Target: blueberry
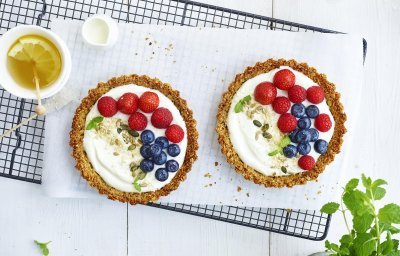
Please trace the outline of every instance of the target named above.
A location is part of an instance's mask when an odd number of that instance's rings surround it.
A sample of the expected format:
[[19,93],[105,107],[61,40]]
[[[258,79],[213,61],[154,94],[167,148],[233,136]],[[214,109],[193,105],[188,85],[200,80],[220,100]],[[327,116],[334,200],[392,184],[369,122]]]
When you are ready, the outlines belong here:
[[314,142],[318,139],[319,135],[319,132],[314,128],[310,128],[309,131],[311,135],[311,139],[310,141]]
[[289,137],[291,140],[291,142],[295,143],[299,143],[298,142],[296,139],[296,135],[300,129],[296,128],[295,130],[290,133]]
[[149,152],[151,156],[152,157],[154,158],[160,155],[162,151],[162,147],[158,144],[154,144],[156,143],[150,145]]
[[303,104],[296,103],[298,104],[294,104],[291,109],[291,114],[298,118],[300,118],[304,116],[305,114],[305,108]]
[[310,142],[311,140],[311,134],[309,130],[307,129],[303,129],[298,131],[295,137],[295,141],[296,139],[297,143],[306,142]]
[[161,152],[161,154],[157,156],[153,157],[153,160],[155,164],[160,165],[164,165],[162,164],[166,163],[167,159],[167,156],[165,152]]
[[167,161],[165,166],[167,171],[170,172],[176,172],[179,168],[179,163],[177,161],[173,160],[169,160]]
[[167,151],[170,156],[175,157],[179,155],[180,153],[180,147],[176,144],[172,144],[168,146]]
[[302,142],[298,144],[297,147],[299,154],[303,155],[307,155],[311,150],[311,147],[309,143],[305,142]]
[[169,146],[169,142],[167,138],[163,136],[162,137],[158,137],[155,141],[155,143],[159,144],[163,149],[165,149]]
[[153,142],[155,138],[153,132],[149,130],[146,130],[141,133],[141,139],[144,145],[145,144],[149,144]]
[[315,151],[319,153],[320,154],[325,154],[327,152],[328,144],[325,140],[320,139],[315,142],[314,147]]
[[158,181],[163,182],[167,180],[169,175],[166,169],[164,168],[161,168],[157,169],[155,173],[155,177]]
[[287,158],[291,158],[295,156],[296,156],[297,152],[297,150],[296,146],[292,145],[289,145],[283,148],[283,153]]
[[140,154],[141,154],[143,158],[148,159],[152,156],[151,155],[149,151],[150,147],[150,145],[146,144],[144,145],[142,145],[140,149]]
[[311,124],[311,120],[307,117],[303,117],[299,119],[298,122],[298,127],[301,129],[306,129],[310,128]]
[[315,105],[311,105],[306,108],[306,113],[309,118],[316,118],[319,114],[319,110],[317,106]]
[[141,161],[140,165],[140,169],[144,172],[150,172],[154,169],[154,165],[153,161],[146,159],[145,159]]

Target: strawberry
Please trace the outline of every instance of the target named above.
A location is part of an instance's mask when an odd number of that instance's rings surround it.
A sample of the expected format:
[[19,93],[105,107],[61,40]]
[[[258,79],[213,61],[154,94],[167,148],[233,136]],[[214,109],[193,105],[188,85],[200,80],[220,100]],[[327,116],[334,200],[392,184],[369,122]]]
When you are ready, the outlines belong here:
[[108,96],[104,96],[98,100],[97,106],[98,110],[102,116],[107,117],[111,117],[117,113],[117,103],[112,97]]
[[277,124],[279,129],[284,133],[289,133],[296,129],[297,125],[297,121],[296,117],[291,114],[287,113],[284,113],[279,117],[278,122]]
[[323,89],[319,86],[312,86],[307,89],[307,100],[314,104],[318,104],[322,102],[323,101],[325,97]]
[[184,131],[179,125],[173,124],[167,128],[165,132],[165,136],[166,136],[168,140],[174,143],[178,143],[182,141],[184,137]]
[[279,114],[282,114],[287,112],[290,108],[291,104],[288,98],[281,96],[280,97],[276,97],[272,104],[272,106],[275,112]]
[[147,126],[148,121],[147,120],[146,116],[142,113],[138,112],[135,112],[129,117],[128,122],[129,128],[136,131],[140,131],[144,130]]
[[276,88],[272,83],[268,82],[262,82],[256,86],[254,93],[255,100],[260,103],[260,104],[265,105],[271,104],[274,100],[276,96],[277,92]]
[[139,99],[137,95],[133,93],[125,93],[118,99],[117,106],[119,111],[125,114],[131,114],[137,111],[138,107],[138,103]]
[[273,84],[278,88],[282,90],[288,90],[295,85],[295,76],[293,72],[288,69],[282,69],[275,73],[273,80]]
[[158,106],[160,101],[158,96],[156,93],[147,91],[142,94],[139,100],[139,109],[146,113],[150,113],[157,109]]
[[304,170],[310,170],[314,167],[315,163],[315,161],[313,157],[308,155],[305,155],[301,157],[300,158],[298,161],[298,165]]
[[171,123],[173,119],[173,117],[170,111],[166,108],[161,107],[161,108],[156,109],[153,113],[151,117],[151,122],[153,126],[160,129],[164,129],[168,127]]
[[306,95],[307,95],[306,91],[303,87],[298,85],[295,85],[289,89],[288,92],[288,96],[290,100],[294,103],[301,103],[306,99]]
[[329,115],[325,114],[321,114],[316,117],[315,122],[314,124],[317,129],[322,132],[326,132],[329,131],[332,126],[332,123],[330,119]]

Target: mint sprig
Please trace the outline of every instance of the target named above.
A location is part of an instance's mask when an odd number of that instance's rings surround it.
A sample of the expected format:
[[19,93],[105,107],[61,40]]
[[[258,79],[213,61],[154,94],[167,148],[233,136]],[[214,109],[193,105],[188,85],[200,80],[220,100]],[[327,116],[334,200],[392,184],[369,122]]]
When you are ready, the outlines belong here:
[[278,149],[274,150],[269,153],[268,152],[268,156],[274,156],[278,154],[279,152],[279,154],[283,154],[283,148],[287,146],[291,143],[290,137],[287,135],[286,135],[283,137],[282,138],[278,144]]
[[51,241],[45,243],[39,242],[36,240],[34,240],[35,244],[38,245],[38,246],[41,250],[42,251],[42,255],[46,256],[49,255],[49,250],[47,246]]
[[90,130],[96,128],[98,124],[102,122],[104,118],[105,117],[100,116],[96,116],[98,117],[95,117],[90,121],[86,127],[86,130]]
[[139,175],[135,177],[133,184],[134,188],[139,192],[141,192],[141,187],[139,183],[138,182],[140,178],[139,179]]
[[244,105],[251,100],[251,97],[252,96],[248,95],[246,96],[237,102],[234,108],[234,112],[236,113],[240,113],[243,109]]

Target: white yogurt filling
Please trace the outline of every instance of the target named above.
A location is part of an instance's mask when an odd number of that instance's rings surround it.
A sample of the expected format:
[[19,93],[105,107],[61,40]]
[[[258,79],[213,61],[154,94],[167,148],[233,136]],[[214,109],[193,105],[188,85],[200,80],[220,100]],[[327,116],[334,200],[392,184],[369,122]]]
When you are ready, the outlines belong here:
[[[239,89],[233,97],[228,115],[228,128],[231,141],[235,150],[243,162],[262,174],[269,176],[280,176],[294,174],[304,171],[298,165],[299,153],[296,157],[288,158],[280,154],[273,156],[267,155],[278,148],[279,142],[284,135],[277,126],[277,122],[280,115],[273,110],[272,105],[261,105],[254,100],[254,90],[256,86],[262,82],[272,82],[276,72],[282,69],[289,69],[296,75],[296,85],[300,85],[306,89],[317,84],[300,72],[294,70],[289,67],[283,66],[267,73],[261,74],[253,78],[246,81]],[[233,112],[236,104],[247,95],[250,95],[252,99],[249,103],[259,110],[254,112],[251,119],[249,116],[252,112],[244,111],[237,113]],[[264,124],[268,122],[269,126],[268,133],[273,136],[270,140],[265,139],[262,135],[255,135],[261,129],[253,124],[253,120],[257,120]],[[317,105],[321,114],[326,112],[329,116],[333,123],[333,117],[325,100]],[[334,126],[327,132],[319,132],[319,138],[329,142],[333,134]],[[314,149],[314,142],[310,142],[311,148],[311,152],[307,155],[311,155],[316,161],[320,155]],[[283,96],[287,97],[287,91],[277,89],[277,96]],[[313,104],[306,100],[302,104],[306,107]],[[314,119],[311,119],[311,128],[315,128],[314,123]],[[282,172],[281,167],[283,166],[287,169],[287,173]]]
[[[123,132],[119,134],[115,125],[116,120],[120,119],[123,123],[127,124],[129,116],[118,111],[112,118],[104,118],[102,123],[107,129],[104,130],[105,136],[100,136],[96,129],[85,130],[84,137],[84,149],[94,169],[102,178],[107,184],[118,190],[126,192],[138,192],[133,185],[135,179],[131,171],[131,164],[134,163],[138,164],[143,158],[140,153],[140,146],[133,148],[129,148],[130,144],[124,140]],[[185,138],[178,144],[181,151],[178,156],[172,157],[167,154],[167,160],[173,159],[177,161],[180,168],[184,161],[187,145],[187,131],[185,123],[179,111],[176,107],[173,102],[160,92],[149,88],[132,84],[117,87],[112,89],[102,96],[111,96],[116,100],[126,92],[131,92],[136,94],[140,97],[142,93],[149,91],[157,93],[160,100],[159,107],[164,107],[170,110],[173,116],[173,120],[171,124],[177,124],[185,131]],[[141,192],[146,192],[158,190],[170,182],[177,172],[170,172],[167,180],[163,182],[158,181],[155,177],[155,171],[159,168],[166,167],[154,164],[154,169],[146,175],[144,179],[136,181],[141,187]],[[165,129],[160,129],[156,128],[150,123],[151,113],[142,113],[147,117],[148,123],[146,129],[151,130],[154,134],[156,138],[160,136],[165,136]],[[89,112],[86,118],[86,126],[94,117],[101,116],[97,108],[97,102]]]

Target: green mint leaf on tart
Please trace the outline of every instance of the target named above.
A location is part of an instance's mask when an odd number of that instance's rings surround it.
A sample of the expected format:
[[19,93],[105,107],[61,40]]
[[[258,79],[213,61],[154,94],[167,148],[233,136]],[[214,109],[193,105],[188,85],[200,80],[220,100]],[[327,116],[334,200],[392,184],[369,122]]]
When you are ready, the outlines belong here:
[[102,122],[104,118],[101,116],[96,116],[98,117],[94,117],[88,124],[86,128],[86,130],[90,130],[96,128],[98,124]]
[[273,152],[268,153],[269,156],[274,156],[278,154],[279,152],[278,148],[277,150],[271,151]]
[[287,135],[285,135],[281,140],[279,144],[280,149],[281,148],[284,148],[285,147],[291,143],[290,137]]
[[48,250],[47,246],[51,241],[44,243],[39,242],[36,240],[34,240],[35,244],[38,245],[38,246],[41,250],[42,251],[42,255],[46,256],[49,255],[49,248]]
[[236,113],[240,113],[243,109],[244,105],[251,100],[251,96],[249,95],[246,96],[237,102],[237,103],[234,108],[234,112]]
[[334,202],[330,202],[322,206],[323,207],[319,210],[324,213],[331,214],[335,213],[339,208],[339,204]]
[[141,188],[140,184],[136,183],[133,183],[134,188],[139,192],[141,192]]
[[[290,137],[286,135],[281,139],[281,140],[278,145],[278,149],[275,150],[267,154],[270,156],[274,156],[278,154],[278,153],[282,155],[283,155],[283,148],[290,144],[291,142]],[[267,132],[268,137],[264,136],[264,137],[268,139],[272,138],[272,135],[268,133]]]
[[249,95],[245,96],[242,100],[244,101],[242,102],[246,102],[245,103],[250,101],[251,100],[251,96]]

